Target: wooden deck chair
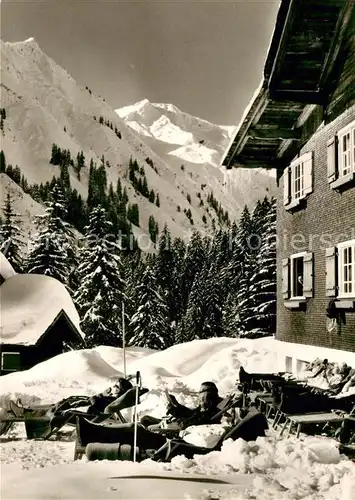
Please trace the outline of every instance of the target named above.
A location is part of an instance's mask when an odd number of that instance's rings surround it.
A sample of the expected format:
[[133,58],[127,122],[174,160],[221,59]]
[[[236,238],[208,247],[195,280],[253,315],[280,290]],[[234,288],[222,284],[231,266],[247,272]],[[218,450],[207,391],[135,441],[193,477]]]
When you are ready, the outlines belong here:
[[[81,458],[85,452],[86,446],[90,443],[102,443],[116,445],[133,445],[134,422],[122,423],[110,421],[106,421],[99,423],[90,421],[83,417],[78,415],[76,427],[76,440],[74,452],[74,460]],[[166,438],[158,433],[154,433],[148,430],[143,426],[138,423],[137,430],[138,443],[144,443],[148,449],[155,449],[162,446],[166,442]]]
[[[231,439],[235,440],[241,438],[249,441],[257,439],[257,437],[265,435],[265,431],[268,427],[265,416],[259,412],[251,412],[236,425],[226,430],[215,446],[210,448],[196,446],[186,442],[182,439],[167,439],[163,436],[149,431],[142,426],[138,426],[137,445],[141,457],[149,457],[157,461],[169,461],[177,455],[183,455],[187,458],[191,458],[197,454],[206,454],[212,451],[220,451],[223,443],[226,439]],[[89,459],[112,459],[116,460],[120,459],[119,454],[120,446],[124,445],[133,447],[133,424],[126,424],[125,426],[106,428],[97,425],[97,429],[92,427],[96,424],[91,424],[82,420],[78,422],[78,433],[79,439],[75,451],[75,458],[79,458],[86,450],[86,454]],[[88,454],[88,440],[92,441],[90,444],[90,449]]]
[[246,394],[231,394],[222,400],[217,406],[219,410],[211,419],[210,422],[212,424],[218,421],[231,410],[237,407],[241,408],[246,406]]
[[192,459],[194,455],[202,455],[210,453],[212,451],[220,451],[224,441],[228,439],[236,440],[240,438],[249,441],[254,441],[260,436],[265,436],[265,432],[268,427],[266,417],[261,413],[257,411],[250,411],[240,422],[231,428],[226,430],[214,447],[210,448],[197,446],[186,442],[181,439],[179,440],[169,440],[159,449],[154,453],[153,460],[166,462],[179,455],[184,455],[187,459]]

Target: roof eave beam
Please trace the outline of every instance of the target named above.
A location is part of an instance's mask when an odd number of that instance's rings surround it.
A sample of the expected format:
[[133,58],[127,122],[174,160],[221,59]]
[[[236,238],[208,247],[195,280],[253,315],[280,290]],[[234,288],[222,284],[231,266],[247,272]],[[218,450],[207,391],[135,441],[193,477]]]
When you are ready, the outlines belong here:
[[238,158],[230,162],[228,166],[225,167],[230,168],[242,168],[244,169],[257,168],[276,169],[281,168],[281,164],[279,159],[275,159],[275,161],[271,160],[273,159],[267,161],[262,159],[260,160],[255,159],[251,160],[239,160]]
[[301,140],[301,129],[290,129],[274,128],[270,128],[254,126],[254,127],[250,128],[248,132],[249,137],[259,139],[280,139]]
[[325,93],[318,91],[308,91],[296,89],[288,90],[280,90],[275,88],[270,90],[270,96],[273,100],[278,101],[290,101],[303,103],[308,104],[313,104],[324,105],[326,100]]
[[[234,149],[227,160],[227,156],[224,158],[223,163],[224,166],[227,166],[227,168],[232,167],[233,159],[243,148],[248,139],[248,130],[251,125],[257,122],[264,111],[269,101],[268,94],[267,90],[262,90],[263,94],[253,112],[249,118],[249,125],[241,136],[236,144],[231,146],[228,152],[232,149]],[[239,131],[237,131],[236,136],[237,136]]]

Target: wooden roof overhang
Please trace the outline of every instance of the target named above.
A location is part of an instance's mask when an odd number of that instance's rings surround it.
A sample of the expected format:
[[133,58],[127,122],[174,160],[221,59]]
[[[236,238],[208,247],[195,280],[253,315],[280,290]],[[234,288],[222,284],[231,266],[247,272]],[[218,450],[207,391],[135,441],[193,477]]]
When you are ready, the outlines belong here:
[[283,168],[296,154],[308,138],[302,127],[311,110],[317,105],[325,105],[329,91],[327,87],[330,76],[339,52],[342,40],[354,8],[354,0],[282,0],[278,14],[273,36],[264,69],[264,79],[259,92],[247,111],[223,160],[223,165],[228,168],[241,167]]

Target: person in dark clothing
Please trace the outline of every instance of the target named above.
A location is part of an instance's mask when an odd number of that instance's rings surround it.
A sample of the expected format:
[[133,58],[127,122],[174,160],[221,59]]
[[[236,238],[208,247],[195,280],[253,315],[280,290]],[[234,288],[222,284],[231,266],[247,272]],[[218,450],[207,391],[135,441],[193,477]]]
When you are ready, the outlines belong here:
[[[151,431],[138,424],[136,438],[137,452],[142,459],[149,458],[159,461],[170,461],[174,456],[183,455],[187,458],[192,458],[197,454],[206,454],[212,451],[219,451],[226,439],[236,440],[240,438],[249,441],[254,441],[260,436],[264,436],[268,425],[265,415],[256,411],[251,411],[233,427],[227,429],[213,448],[207,448],[190,444],[181,439],[168,439],[164,436]],[[93,424],[82,419],[79,425],[79,432],[81,436],[81,441],[86,447],[86,456],[88,460],[104,460],[133,459],[127,456],[123,458],[121,454],[122,446],[128,446],[131,454],[134,441],[134,423],[106,427],[101,424]]]
[[[199,405],[195,408],[189,408],[179,403],[173,395],[169,394],[167,409],[167,415],[171,416],[165,420],[167,425],[181,430],[191,425],[201,425],[211,423],[211,420],[219,411],[218,405],[223,399],[219,396],[217,386],[212,382],[205,382],[201,384],[199,392]],[[162,419],[158,419],[150,416],[143,416],[140,423],[154,432],[162,428]],[[213,422],[215,423],[220,423],[222,415]]]
[[192,409],[178,403],[174,396],[170,396],[170,399],[167,410],[168,414],[177,419],[183,420],[187,422],[192,422],[194,423],[189,425],[206,424],[210,422],[212,417],[218,413],[218,405],[222,400],[218,393],[218,390],[216,386],[213,382],[205,382],[201,384],[199,392],[199,404],[196,408]]
[[115,384],[104,391],[94,396],[90,397],[90,405],[87,411],[92,414],[100,413],[104,413],[105,408],[116,399],[123,394],[133,387],[132,383],[128,380],[120,376]]

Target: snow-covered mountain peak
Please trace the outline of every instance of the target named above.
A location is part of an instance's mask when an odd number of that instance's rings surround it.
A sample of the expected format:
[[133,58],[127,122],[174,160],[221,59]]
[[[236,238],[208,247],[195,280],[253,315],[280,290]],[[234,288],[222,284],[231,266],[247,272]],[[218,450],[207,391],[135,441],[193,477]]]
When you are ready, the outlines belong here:
[[[145,137],[160,142],[155,144],[160,148],[158,154],[161,154],[161,143],[165,143],[165,153],[170,156],[174,156],[192,163],[212,163],[215,167],[230,137],[233,127],[216,125],[182,111],[173,104],[166,104],[152,103],[145,99],[132,105],[116,110],[117,114],[124,119],[127,125]],[[191,159],[189,156],[191,151]]]
[[1,42],[7,45],[12,46],[18,47],[32,45],[36,45],[39,47],[37,42],[35,38],[34,37],[30,37],[27,39],[22,41],[10,42],[5,42],[1,40]]
[[148,99],[144,99],[132,105],[129,105],[115,110],[118,115],[123,118],[125,118],[130,115],[135,113],[140,112],[144,109],[143,108],[150,104],[149,100]]
[[[52,145],[69,152],[74,162],[79,152],[83,152],[85,163],[78,176],[73,166],[69,168],[71,186],[85,199],[88,193],[89,167],[91,159],[99,166],[104,155],[108,185],[117,186],[118,178],[127,190],[129,203],[139,205],[139,225],[134,226],[135,234],[148,234],[149,217],[153,216],[160,230],[167,224],[173,236],[184,237],[193,230],[209,231],[220,219],[221,209],[214,208],[219,206],[228,212],[231,220],[237,218],[245,203],[252,204],[272,189],[273,179],[263,174],[253,183],[256,172],[240,171],[228,172],[216,167],[229,142],[231,128],[216,125],[184,112],[172,104],[153,104],[147,99],[115,111],[101,97],[94,94],[88,86],[79,86],[66,70],[59,66],[41,50],[34,38],[16,43],[1,42],[1,89],[2,107],[7,112],[3,124],[2,148],[8,164],[17,165],[29,185],[49,182],[61,173],[59,165],[51,163]],[[137,188],[139,178],[134,181],[128,167],[131,158],[139,165],[139,176],[144,176],[150,193],[149,198]],[[22,204],[17,203],[18,211],[27,217],[27,198],[23,198]],[[216,202],[212,208],[207,196],[212,193]],[[152,192],[156,201],[159,196],[159,204],[151,200]],[[6,193],[5,189],[0,195],[0,202]]]

